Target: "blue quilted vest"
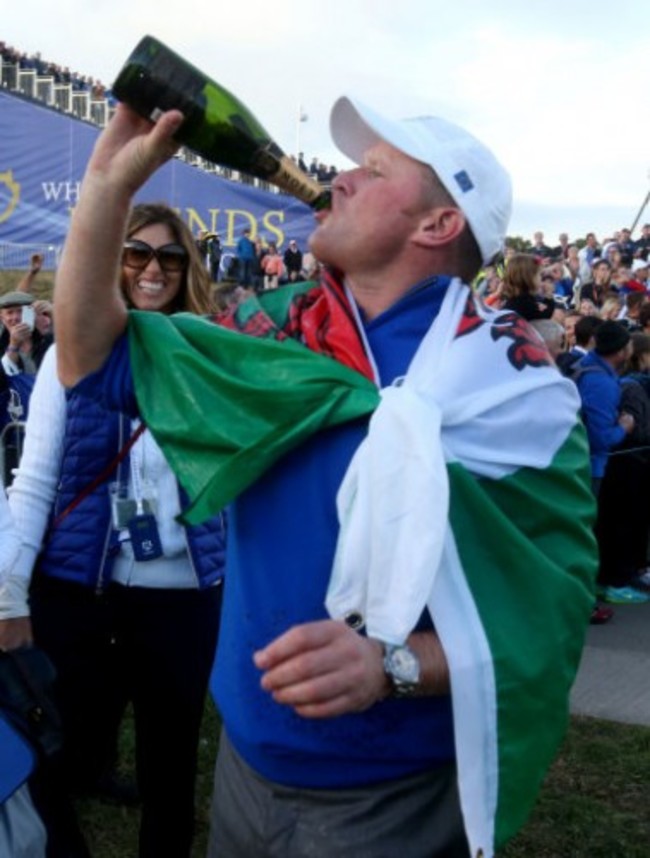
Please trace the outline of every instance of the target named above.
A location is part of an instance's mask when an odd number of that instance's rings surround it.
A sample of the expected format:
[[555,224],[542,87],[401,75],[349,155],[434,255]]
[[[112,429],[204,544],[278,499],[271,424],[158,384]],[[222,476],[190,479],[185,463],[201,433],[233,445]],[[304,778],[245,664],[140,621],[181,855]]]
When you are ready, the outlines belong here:
[[[128,476],[129,458],[125,457],[115,470],[56,525],[56,519],[93,481],[109,465],[129,439],[131,431],[130,420],[122,415],[105,410],[95,402],[72,394],[68,395],[62,467],[53,508],[38,565],[39,573],[99,589],[109,582],[114,561],[120,550],[117,532],[112,528],[109,484]],[[210,586],[223,576],[225,557],[225,518],[223,513],[200,525],[186,528],[187,545],[199,588]],[[188,505],[187,497],[179,486],[179,493],[182,509]]]

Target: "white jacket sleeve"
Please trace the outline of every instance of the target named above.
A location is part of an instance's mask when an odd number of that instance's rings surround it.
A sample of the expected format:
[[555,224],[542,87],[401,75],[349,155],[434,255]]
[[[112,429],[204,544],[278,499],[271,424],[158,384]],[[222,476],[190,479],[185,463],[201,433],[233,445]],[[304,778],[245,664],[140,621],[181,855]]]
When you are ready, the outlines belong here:
[[0,585],[3,584],[11,569],[18,554],[20,542],[19,537],[12,518],[5,492],[0,489]]
[[13,483],[8,489],[9,505],[20,541],[20,551],[7,582],[0,591],[0,620],[28,615],[26,596],[34,564],[41,547],[59,478],[64,441],[66,414],[65,391],[57,377],[55,345],[48,350],[39,371],[31,397],[23,453]]

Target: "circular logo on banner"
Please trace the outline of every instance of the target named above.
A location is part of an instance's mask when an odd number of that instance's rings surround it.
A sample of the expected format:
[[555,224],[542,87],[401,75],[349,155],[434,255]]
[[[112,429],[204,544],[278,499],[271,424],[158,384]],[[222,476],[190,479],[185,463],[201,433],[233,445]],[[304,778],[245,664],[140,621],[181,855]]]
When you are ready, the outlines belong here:
[[0,173],[0,222],[7,220],[11,215],[19,202],[20,194],[20,184],[13,179],[13,172],[10,170]]

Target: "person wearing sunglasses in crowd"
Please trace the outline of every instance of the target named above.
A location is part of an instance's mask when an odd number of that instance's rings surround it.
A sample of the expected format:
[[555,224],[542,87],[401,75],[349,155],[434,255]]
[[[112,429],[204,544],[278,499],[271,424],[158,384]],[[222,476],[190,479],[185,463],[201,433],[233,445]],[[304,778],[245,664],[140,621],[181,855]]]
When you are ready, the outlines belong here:
[[[92,792],[113,767],[118,729],[127,701],[132,703],[135,723],[137,783],[142,803],[140,858],[189,857],[194,824],[194,788],[199,730],[218,631],[225,538],[223,515],[214,516],[199,527],[184,527],[177,519],[188,502],[155,441],[142,423],[65,392],[57,379],[54,347],[45,357],[34,391],[23,457],[9,498],[22,539],[22,552],[7,585],[0,592],[0,646],[8,648],[35,641],[51,656],[58,673],[57,687],[65,734],[63,758],[34,785],[35,800],[48,829],[49,856],[82,856],[88,853],[67,795],[79,790]],[[133,207],[120,260],[121,297],[130,309],[167,314],[183,311],[202,315],[213,311],[210,280],[188,228],[170,208],[159,203]]]

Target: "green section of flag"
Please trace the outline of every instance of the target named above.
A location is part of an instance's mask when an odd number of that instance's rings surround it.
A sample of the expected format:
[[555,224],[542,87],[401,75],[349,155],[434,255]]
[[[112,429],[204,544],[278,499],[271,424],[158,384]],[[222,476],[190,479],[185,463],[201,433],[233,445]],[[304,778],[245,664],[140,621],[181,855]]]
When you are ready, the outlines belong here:
[[317,354],[292,339],[282,341],[254,337],[229,330],[187,313],[172,316],[136,311],[129,314],[129,346],[138,403],[143,417],[193,503],[184,516],[189,524],[197,523],[218,512],[286,452],[317,431],[371,413],[379,403],[379,391],[371,381],[333,359]]
[[576,426],[546,470],[524,468],[500,480],[477,479],[458,464],[450,465],[450,518],[462,566],[489,643],[496,680],[496,701],[499,780],[495,841],[499,846],[525,822],[535,801],[538,789],[567,729],[569,692],[577,671],[592,604],[598,557],[592,530],[596,505],[589,486],[588,454],[584,429]]

